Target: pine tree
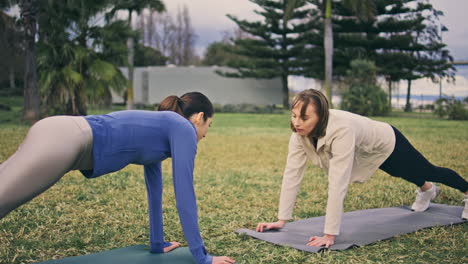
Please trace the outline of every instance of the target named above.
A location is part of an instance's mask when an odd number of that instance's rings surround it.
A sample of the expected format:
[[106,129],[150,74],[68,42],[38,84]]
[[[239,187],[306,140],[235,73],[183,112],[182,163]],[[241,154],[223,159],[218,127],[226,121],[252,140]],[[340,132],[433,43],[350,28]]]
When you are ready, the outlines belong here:
[[[408,84],[407,95],[406,112],[411,109],[410,105],[411,85],[412,81],[424,77],[436,78],[446,76],[453,76],[453,68],[450,63],[453,60],[440,38],[437,25],[438,18],[442,13],[436,10],[427,1],[399,0],[374,0],[375,6],[375,15],[372,19],[364,20],[354,16],[352,10],[340,3],[334,5],[334,12],[339,15],[340,19],[335,19],[335,59],[338,65],[346,65],[352,60],[357,58],[375,61],[379,71],[379,75],[384,76],[389,84],[389,98],[391,103],[391,83],[406,80]],[[335,70],[338,75],[343,74],[346,68],[338,66]]]
[[280,77],[282,82],[283,100],[283,107],[289,108],[288,76],[293,75],[303,75],[304,60],[302,55],[305,47],[307,44],[303,36],[309,29],[303,21],[311,14],[306,1],[299,0],[288,17],[284,16],[287,9],[287,0],[250,0],[262,9],[255,12],[263,17],[262,21],[251,22],[239,19],[231,15],[227,16],[238,25],[241,30],[249,34],[251,37],[238,39],[234,40],[234,46],[230,52],[241,56],[235,59],[228,61],[227,65],[236,70],[233,72],[223,72],[219,74],[229,77],[248,78],[273,78]]

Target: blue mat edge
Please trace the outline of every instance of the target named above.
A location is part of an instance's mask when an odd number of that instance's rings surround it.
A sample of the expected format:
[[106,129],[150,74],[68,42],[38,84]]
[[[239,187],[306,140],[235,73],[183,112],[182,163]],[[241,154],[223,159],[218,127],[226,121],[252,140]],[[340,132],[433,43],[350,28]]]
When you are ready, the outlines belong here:
[[[84,257],[88,257],[94,255],[99,255],[108,254],[108,252],[112,251],[116,251],[128,249],[132,249],[143,250],[147,249],[148,250],[148,254],[163,254],[161,253],[150,253],[149,250],[149,246],[147,245],[143,245],[139,244],[141,245],[134,245],[125,247],[108,249],[96,252],[86,254],[82,255],[71,256],[67,256],[57,259],[52,259],[40,262],[36,262],[32,264],[60,264],[61,262],[68,261],[73,261],[77,259],[80,259]],[[191,255],[191,253],[188,247],[179,247],[167,253],[164,253],[165,255],[170,256],[176,254],[187,254],[187,253]],[[180,252],[182,251],[187,251],[185,252]]]

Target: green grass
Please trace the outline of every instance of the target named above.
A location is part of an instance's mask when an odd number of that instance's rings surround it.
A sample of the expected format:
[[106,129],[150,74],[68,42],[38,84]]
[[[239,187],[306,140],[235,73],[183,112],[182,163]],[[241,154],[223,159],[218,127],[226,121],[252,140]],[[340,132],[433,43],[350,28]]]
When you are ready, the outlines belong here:
[[[10,106],[12,110],[8,111],[0,110],[0,125],[12,124],[17,125],[27,125],[27,122],[23,121],[22,120],[23,101],[23,97],[17,96],[9,96],[11,97],[0,96],[0,104]],[[125,106],[121,105],[112,105],[111,109],[103,109],[99,107],[94,106],[88,107],[88,114],[90,115],[107,113],[113,111],[125,110]]]
[[0,95],[0,104],[5,105],[11,107],[11,110],[9,111],[0,110],[0,125],[7,123],[12,124],[12,123],[17,124],[25,124],[25,123],[21,121],[23,104],[23,98],[21,97],[16,96],[8,97],[1,97]]
[[[231,256],[241,263],[468,263],[468,224],[429,229],[341,252],[328,252],[313,254],[275,245],[234,233],[237,228],[254,228],[259,221],[275,221],[282,175],[286,159],[288,140],[290,135],[288,115],[216,114],[213,125],[206,138],[199,145],[195,174],[195,186],[198,200],[200,228],[207,248],[211,254]],[[148,222],[146,194],[142,168],[131,164],[122,171],[88,181],[77,172],[69,173],[53,187],[0,221],[0,263],[29,263],[51,259],[97,252],[114,248],[148,243]],[[399,128],[424,155],[435,164],[452,168],[465,177],[468,173],[468,122],[397,117],[375,118],[387,122]],[[367,183],[351,185],[345,203],[345,211],[405,205],[413,203],[415,186],[378,171]],[[327,181],[322,171],[311,166],[306,173],[294,213],[295,220],[325,214]],[[166,238],[171,241],[179,241],[186,245],[180,225],[175,204],[169,160],[163,163],[164,181],[164,217]],[[4,160],[15,151],[27,132],[28,126],[13,123],[0,126],[0,161]],[[461,206],[462,195],[455,190],[442,186],[443,193],[435,202]]]
[[414,111],[412,112],[404,112],[403,110],[399,109],[393,109],[389,116],[394,117],[403,117],[422,118],[436,118],[436,116],[433,112],[421,111],[418,109],[414,109]]

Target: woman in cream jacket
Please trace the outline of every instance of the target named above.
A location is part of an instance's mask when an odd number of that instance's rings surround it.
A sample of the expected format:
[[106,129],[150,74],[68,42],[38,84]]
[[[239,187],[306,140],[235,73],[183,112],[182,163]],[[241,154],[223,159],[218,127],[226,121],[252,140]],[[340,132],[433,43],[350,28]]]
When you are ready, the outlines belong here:
[[287,221],[292,218],[292,213],[296,198],[305,170],[307,160],[323,169],[328,175],[328,197],[325,221],[324,236],[320,237],[315,236],[310,238],[307,245],[328,247],[334,244],[335,238],[339,234],[344,200],[349,184],[353,182],[364,182],[379,168],[393,176],[402,178],[418,186],[416,201],[412,204],[412,211],[424,211],[428,208],[430,203],[440,192],[438,187],[430,181],[439,182],[465,193],[465,206],[462,217],[468,218],[468,184],[462,177],[452,170],[435,166],[428,162],[408,141],[397,129],[386,123],[375,121],[365,117],[344,111],[329,109],[328,101],[321,92],[310,89],[302,92],[295,98],[292,106],[291,127],[293,131],[290,140],[286,167],[284,173],[279,206],[278,221],[271,223],[258,223],[257,232],[262,232],[266,229],[281,229]]

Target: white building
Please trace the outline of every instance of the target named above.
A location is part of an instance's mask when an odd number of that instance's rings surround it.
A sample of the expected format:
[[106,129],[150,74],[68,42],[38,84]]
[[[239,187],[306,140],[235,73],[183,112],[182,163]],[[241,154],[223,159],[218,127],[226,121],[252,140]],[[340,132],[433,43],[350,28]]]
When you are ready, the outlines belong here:
[[[235,78],[228,78],[218,75],[215,70],[228,71],[228,68],[216,67],[174,67],[158,66],[156,67],[136,67],[134,71],[134,102],[144,104],[155,104],[160,102],[166,97],[170,95],[175,95],[180,96],[187,92],[197,91],[203,93],[215,104],[239,104],[243,103],[267,105],[278,104],[282,104],[281,80],[278,78],[273,79]],[[113,94],[113,103],[123,102],[123,98],[121,95]],[[121,68],[122,72],[127,75],[127,68]]]

